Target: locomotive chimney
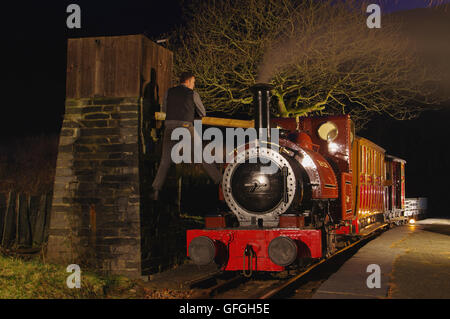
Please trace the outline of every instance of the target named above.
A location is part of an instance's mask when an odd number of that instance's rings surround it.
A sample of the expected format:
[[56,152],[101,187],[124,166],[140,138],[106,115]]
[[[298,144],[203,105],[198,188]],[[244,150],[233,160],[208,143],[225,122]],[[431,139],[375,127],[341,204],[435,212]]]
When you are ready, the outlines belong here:
[[261,136],[261,129],[267,129],[267,140],[270,141],[270,91],[273,86],[269,84],[263,83],[258,83],[250,88],[254,96],[253,100],[255,111],[254,109],[255,128],[257,131],[259,139]]

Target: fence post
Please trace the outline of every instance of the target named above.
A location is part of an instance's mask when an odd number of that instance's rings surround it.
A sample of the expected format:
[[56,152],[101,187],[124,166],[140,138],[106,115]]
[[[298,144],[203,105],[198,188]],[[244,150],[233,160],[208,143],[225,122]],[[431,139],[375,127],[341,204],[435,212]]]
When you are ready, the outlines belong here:
[[31,227],[29,219],[29,206],[28,204],[29,194],[22,193],[18,195],[17,218],[17,222],[16,243],[17,247],[30,247],[32,242],[31,241]]
[[1,193],[0,196],[0,246],[1,246],[3,235],[5,220],[6,212],[7,208],[7,204],[8,198],[7,200],[7,195],[3,193]]
[[16,228],[15,223],[15,217],[16,195],[14,191],[9,191],[5,215],[4,222],[3,235],[1,245],[2,247],[6,248],[10,247],[11,241],[14,241]]
[[40,245],[43,243],[44,239],[44,231],[46,215],[46,208],[45,204],[46,194],[41,195],[37,197],[35,205],[36,207],[36,215],[33,234],[33,243]]

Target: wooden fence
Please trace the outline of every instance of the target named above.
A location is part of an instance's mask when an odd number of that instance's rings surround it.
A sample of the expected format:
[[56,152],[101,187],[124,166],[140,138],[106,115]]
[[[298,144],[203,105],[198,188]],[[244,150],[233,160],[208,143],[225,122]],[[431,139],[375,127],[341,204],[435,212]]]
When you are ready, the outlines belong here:
[[11,250],[18,250],[30,248],[40,248],[47,239],[52,197],[52,192],[47,193],[35,196],[30,194],[18,193],[12,191],[8,193],[0,193],[0,248]]

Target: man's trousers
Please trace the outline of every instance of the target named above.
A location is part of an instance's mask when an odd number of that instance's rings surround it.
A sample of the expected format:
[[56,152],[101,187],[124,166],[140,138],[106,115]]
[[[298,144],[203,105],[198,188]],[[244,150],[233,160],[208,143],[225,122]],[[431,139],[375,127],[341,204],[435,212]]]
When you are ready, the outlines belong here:
[[[171,140],[171,136],[173,131],[177,128],[182,127],[188,129],[190,133],[191,139],[191,162],[194,163],[194,149],[193,145],[194,137],[195,132],[192,124],[181,126],[179,124],[175,125],[166,123],[163,139],[162,155],[156,176],[153,182],[152,186],[154,190],[161,190],[167,176],[167,174],[172,163],[171,153],[173,146],[180,142],[176,140]],[[215,184],[219,184],[222,179],[222,175],[214,163],[209,164],[202,161],[202,165],[205,170],[209,176],[214,182]]]

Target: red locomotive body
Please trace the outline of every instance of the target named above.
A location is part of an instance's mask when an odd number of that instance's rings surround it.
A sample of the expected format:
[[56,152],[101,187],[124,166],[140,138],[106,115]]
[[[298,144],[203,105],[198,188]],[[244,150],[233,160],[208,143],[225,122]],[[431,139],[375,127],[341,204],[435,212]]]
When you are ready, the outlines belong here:
[[[188,255],[195,254],[199,254],[198,250],[203,249],[202,254],[208,254],[209,258],[204,258],[205,261],[210,260],[210,256],[214,255],[214,261],[226,271],[244,270],[249,272],[252,271],[281,271],[297,258],[319,258],[322,256],[321,237],[321,231],[313,229],[279,228],[261,229],[235,229],[226,228],[222,229],[215,229],[189,230],[187,233],[187,240],[189,246],[194,238],[201,239],[194,247],[188,246]],[[289,246],[292,240],[291,256],[269,256],[269,246],[275,238],[283,238],[287,242],[277,244]],[[207,263],[201,260],[199,264]],[[272,262],[273,257],[277,258]],[[193,249],[197,249],[194,253]]]
[[[386,208],[387,196],[402,193],[404,198],[404,165],[394,172],[403,179],[403,184],[391,184],[390,189],[386,183],[386,172],[383,149],[367,140],[355,136],[353,125],[348,115],[339,116],[271,119],[269,115],[270,88],[264,84],[254,87],[256,112],[255,125],[257,129],[274,127],[279,129],[280,137],[274,150],[272,142],[254,147],[249,144],[235,152],[235,161],[226,166],[222,184],[222,195],[231,211],[219,215],[205,217],[206,229],[187,230],[187,254],[194,262],[200,265],[215,262],[225,271],[242,270],[246,274],[256,271],[281,271],[296,264],[304,258],[320,258],[329,256],[351,237],[364,234],[390,218]],[[265,161],[250,161],[255,158],[265,158]],[[401,200],[390,201],[401,204]]]

